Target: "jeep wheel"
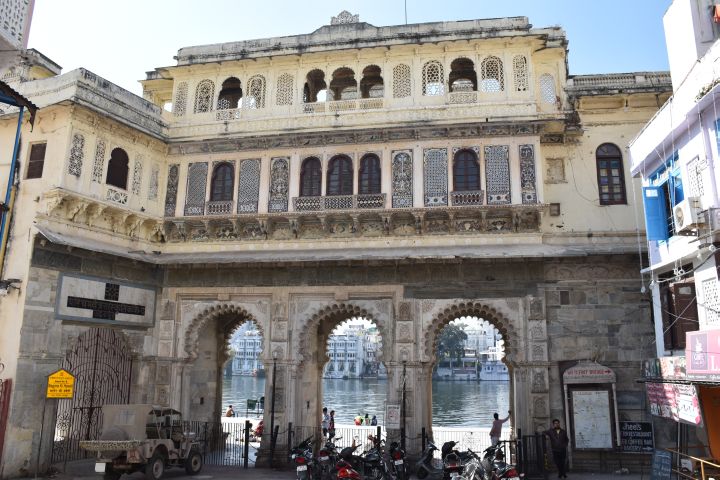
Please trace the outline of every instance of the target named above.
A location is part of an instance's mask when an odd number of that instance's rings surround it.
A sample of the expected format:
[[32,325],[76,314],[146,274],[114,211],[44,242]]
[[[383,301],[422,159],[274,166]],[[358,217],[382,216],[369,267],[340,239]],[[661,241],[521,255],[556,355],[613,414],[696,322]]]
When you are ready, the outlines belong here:
[[148,463],[145,468],[145,472],[147,480],[160,480],[164,473],[165,467],[165,459],[161,452],[155,452]]
[[106,463],[105,467],[105,471],[103,477],[104,480],[118,480],[122,474],[122,473],[115,470],[114,469],[112,463]]
[[186,473],[189,475],[197,475],[202,468],[203,464],[203,458],[199,451],[193,449],[190,452],[184,463]]

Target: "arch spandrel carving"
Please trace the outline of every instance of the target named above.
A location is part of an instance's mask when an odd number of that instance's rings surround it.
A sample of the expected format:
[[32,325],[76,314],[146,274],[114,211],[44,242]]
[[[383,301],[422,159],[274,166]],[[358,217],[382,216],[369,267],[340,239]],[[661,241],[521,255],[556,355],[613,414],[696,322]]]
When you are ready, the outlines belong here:
[[230,336],[236,327],[247,321],[251,321],[256,324],[264,341],[267,342],[266,329],[265,322],[259,321],[258,317],[252,314],[242,305],[234,303],[223,303],[217,302],[212,304],[202,303],[206,306],[202,311],[194,314],[192,319],[186,330],[184,348],[188,361],[194,361],[198,355],[198,336],[203,327],[210,321],[221,317],[228,316],[234,317],[231,328],[227,328],[224,333],[223,344],[228,344]]
[[424,359],[434,362],[435,358],[436,342],[441,330],[449,323],[458,318],[467,316],[480,318],[492,324],[500,333],[505,343],[505,363],[512,363],[522,360],[523,354],[523,342],[511,320],[509,315],[486,303],[471,301],[459,301],[440,311],[429,312],[429,324],[424,322],[423,328],[424,348]]

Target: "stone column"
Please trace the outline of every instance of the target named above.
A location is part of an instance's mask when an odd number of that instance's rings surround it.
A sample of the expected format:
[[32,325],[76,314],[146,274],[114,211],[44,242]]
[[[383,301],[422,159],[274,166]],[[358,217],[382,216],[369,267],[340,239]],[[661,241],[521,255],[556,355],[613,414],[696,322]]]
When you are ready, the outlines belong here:
[[526,298],[526,310],[528,314],[527,330],[528,348],[526,356],[527,362],[520,366],[521,376],[516,377],[516,397],[519,401],[515,404],[523,403],[530,406],[531,410],[525,421],[517,425],[527,434],[547,428],[550,415],[548,347],[547,324],[543,298],[538,296]]

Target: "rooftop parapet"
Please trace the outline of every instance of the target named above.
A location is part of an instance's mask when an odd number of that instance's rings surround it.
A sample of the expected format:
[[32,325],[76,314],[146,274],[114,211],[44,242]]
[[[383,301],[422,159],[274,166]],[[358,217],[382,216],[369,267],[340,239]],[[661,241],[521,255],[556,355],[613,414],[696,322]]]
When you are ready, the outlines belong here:
[[670,73],[665,71],[655,72],[613,73],[607,74],[577,75],[569,77],[567,81],[567,91],[570,96],[597,95],[620,92],[631,93],[646,91],[657,91],[659,88],[668,91],[672,90],[672,85]]
[[533,29],[527,17],[514,17],[457,21],[423,23],[382,27],[376,27],[368,23],[356,21],[356,16],[351,16],[349,20],[339,21],[332,25],[326,25],[309,34],[269,38],[181,48],[176,58],[178,66],[265,57],[352,49],[411,44],[415,45],[434,42],[460,40],[525,36],[543,36],[551,47],[566,47],[565,32],[559,26],[542,29]]

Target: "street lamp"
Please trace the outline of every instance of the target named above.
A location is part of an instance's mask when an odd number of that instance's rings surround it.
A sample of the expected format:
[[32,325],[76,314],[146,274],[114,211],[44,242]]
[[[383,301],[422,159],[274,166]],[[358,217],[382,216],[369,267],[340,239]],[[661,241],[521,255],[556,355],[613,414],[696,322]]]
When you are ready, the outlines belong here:
[[274,427],[275,405],[276,379],[276,366],[278,354],[278,350],[272,351],[273,362],[272,379],[271,396],[271,415],[270,424],[271,442],[274,446]]

